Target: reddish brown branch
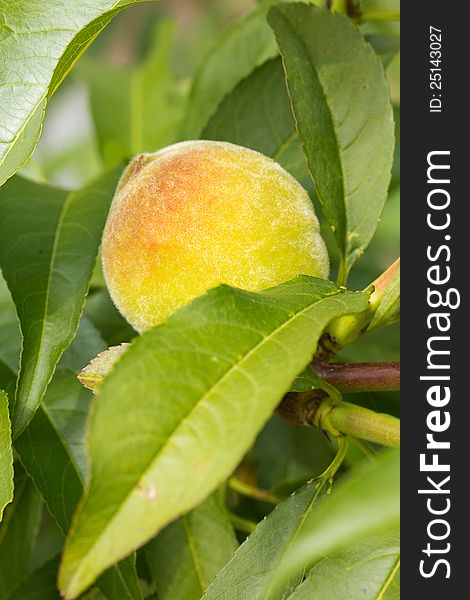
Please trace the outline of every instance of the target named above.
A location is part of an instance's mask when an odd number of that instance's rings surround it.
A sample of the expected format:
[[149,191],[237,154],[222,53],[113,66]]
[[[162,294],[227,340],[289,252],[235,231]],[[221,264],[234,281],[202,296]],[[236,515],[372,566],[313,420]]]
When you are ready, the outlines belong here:
[[317,361],[313,361],[313,367],[317,374],[340,391],[345,393],[358,392],[397,391],[400,389],[400,362],[354,363],[328,363]]

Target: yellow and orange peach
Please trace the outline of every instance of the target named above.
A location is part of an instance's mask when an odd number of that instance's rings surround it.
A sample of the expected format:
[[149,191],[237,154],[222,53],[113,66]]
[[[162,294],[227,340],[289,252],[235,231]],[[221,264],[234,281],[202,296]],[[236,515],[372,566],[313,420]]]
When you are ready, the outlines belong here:
[[327,278],[329,266],[328,256],[310,198],[300,184],[277,163],[258,152],[226,142],[204,141],[191,141],[176,144],[155,153],[140,155],[129,165],[119,182],[104,231],[102,253],[104,275],[112,298],[118,309],[137,331],[142,332],[163,321],[180,307],[209,289],[223,283],[246,290],[257,291],[279,284],[301,274]]

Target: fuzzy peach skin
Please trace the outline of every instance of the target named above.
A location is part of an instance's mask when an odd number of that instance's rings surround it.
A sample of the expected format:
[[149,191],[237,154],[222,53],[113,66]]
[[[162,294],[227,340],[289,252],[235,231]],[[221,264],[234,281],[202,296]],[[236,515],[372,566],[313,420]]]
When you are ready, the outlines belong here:
[[328,256],[310,198],[300,184],[273,160],[255,151],[229,143],[210,141],[190,141],[175,144],[153,154],[140,155],[129,165],[119,182],[104,231],[102,256],[105,279],[113,301],[121,313],[138,332],[142,332],[163,321],[180,307],[209,289],[223,283],[250,291],[256,291],[271,287],[303,274],[326,278],[329,270]]

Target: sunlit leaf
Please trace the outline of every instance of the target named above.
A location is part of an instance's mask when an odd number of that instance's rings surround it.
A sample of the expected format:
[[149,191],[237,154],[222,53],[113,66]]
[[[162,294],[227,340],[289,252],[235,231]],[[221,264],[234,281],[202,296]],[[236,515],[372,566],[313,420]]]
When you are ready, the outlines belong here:
[[[104,382],[90,422],[88,442],[92,468],[90,486],[78,513],[66,547],[60,575],[61,586],[67,598],[74,598],[106,567],[146,541],[172,520],[196,506],[229,475],[251,444],[294,378],[310,361],[319,338],[328,322],[341,314],[365,310],[368,294],[341,291],[328,281],[307,277],[300,278],[261,293],[251,293],[223,286],[211,291],[177,313],[166,322],[136,339]],[[130,518],[134,527],[128,528]]]
[[18,372],[20,350],[21,348],[21,336],[14,303],[11,298],[11,295],[3,278],[0,271],[0,359],[12,372]]
[[26,0],[22,2],[1,1],[0,6],[0,39],[2,46],[2,59],[0,63],[0,186],[26,162],[32,153],[40,136],[45,109],[49,99],[81,55],[107,24],[125,7],[137,3],[141,0],[97,0],[77,3],[71,0]]
[[11,427],[9,415],[9,408],[7,393],[0,389],[0,522],[2,521],[3,513],[5,506],[11,502],[13,498],[13,455],[11,443]]
[[113,346],[100,353],[86,366],[81,371],[77,377],[84,387],[91,390],[95,393],[97,393],[104,379],[111,371],[118,359],[127,351],[129,344],[122,344],[119,346]]

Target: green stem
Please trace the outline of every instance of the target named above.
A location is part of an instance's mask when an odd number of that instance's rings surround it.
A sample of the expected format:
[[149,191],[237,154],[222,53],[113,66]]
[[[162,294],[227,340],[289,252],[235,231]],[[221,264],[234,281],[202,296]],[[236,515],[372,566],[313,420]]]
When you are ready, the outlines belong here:
[[376,9],[372,8],[362,10],[360,17],[360,21],[400,21],[400,11],[398,10]]
[[360,14],[360,0],[327,0],[326,7],[332,12],[344,14],[352,18],[357,18]]
[[324,481],[332,480],[332,479],[345,459],[348,449],[348,439],[344,436],[340,435],[336,438],[338,443],[338,449],[335,457],[328,467],[320,476],[320,478],[326,480]]
[[348,277],[348,271],[349,271],[348,267],[344,258],[341,258],[340,260],[337,278],[337,286],[346,286]]
[[273,504],[278,504],[282,499],[276,496],[270,492],[266,490],[261,489],[251,485],[235,477],[231,477],[228,482],[229,487],[234,491],[240,494],[253,499]]
[[229,517],[235,529],[250,534],[256,529],[257,525],[256,523],[247,519],[241,517],[233,513],[229,513]]
[[337,453],[336,454],[332,461],[322,474],[309,481],[308,483],[312,483],[316,481],[317,483],[315,491],[315,501],[326,484],[329,482],[330,486],[326,493],[331,493],[331,487],[335,475],[345,459],[348,449],[348,439],[344,436],[340,436],[336,438],[338,445]]
[[357,405],[344,402],[334,405],[329,398],[325,398],[316,411],[314,417],[314,424],[321,428],[335,435],[346,434],[367,441],[390,447],[399,446],[400,442],[400,420],[388,414],[378,413]]
[[[291,392],[285,395],[277,410],[280,415],[294,425],[306,425],[315,426],[336,436],[345,435],[385,446],[398,446],[400,442],[400,420],[394,416],[375,412],[366,408],[328,396],[324,389],[314,389],[306,392]],[[399,389],[400,363],[377,363],[331,364],[314,360],[313,368],[323,379],[341,391],[351,392],[366,391],[389,391]]]

